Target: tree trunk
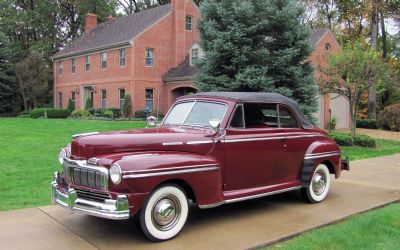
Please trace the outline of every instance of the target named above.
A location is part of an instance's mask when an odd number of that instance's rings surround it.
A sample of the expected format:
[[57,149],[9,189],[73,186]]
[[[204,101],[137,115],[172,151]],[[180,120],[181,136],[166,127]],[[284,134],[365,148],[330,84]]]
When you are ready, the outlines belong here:
[[[371,44],[372,48],[376,50],[377,49],[378,35],[378,20],[377,4],[375,0],[374,3],[372,17],[372,25]],[[376,92],[374,87],[369,87],[368,94],[368,118],[371,119],[376,119]]]
[[354,139],[356,134],[356,122],[355,115],[356,117],[355,110],[355,104],[354,100],[349,100],[350,117],[351,121],[351,134],[352,140],[354,143]]
[[387,39],[385,27],[385,22],[384,15],[382,12],[380,16],[381,25],[382,41],[382,50],[383,50],[382,54],[383,58],[387,58]]

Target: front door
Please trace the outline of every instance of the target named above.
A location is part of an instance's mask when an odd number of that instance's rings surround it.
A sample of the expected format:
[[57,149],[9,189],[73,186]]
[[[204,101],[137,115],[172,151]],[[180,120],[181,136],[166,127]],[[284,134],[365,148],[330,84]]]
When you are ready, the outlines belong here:
[[82,105],[83,109],[87,108],[85,107],[86,105],[86,101],[89,96],[91,104],[92,108],[93,106],[94,95],[93,86],[83,86],[83,93],[82,97],[83,97],[82,101]]
[[230,191],[270,186],[280,184],[284,176],[286,162],[285,141],[285,137],[282,130],[278,126],[277,104],[245,104],[237,106],[229,126],[226,131],[225,141],[224,139],[225,153],[224,186],[224,191]]

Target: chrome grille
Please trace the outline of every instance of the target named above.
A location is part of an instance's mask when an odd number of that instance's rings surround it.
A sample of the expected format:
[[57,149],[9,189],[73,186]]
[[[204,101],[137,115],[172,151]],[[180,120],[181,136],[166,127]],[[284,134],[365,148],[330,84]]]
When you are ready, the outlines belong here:
[[86,165],[85,161],[74,161],[64,157],[64,161],[63,168],[64,174],[68,179],[68,181],[76,185],[88,187],[96,189],[106,190],[108,183],[108,173],[106,169],[98,167]]
[[78,198],[100,202],[105,203],[103,202],[107,199],[111,199],[111,197],[109,194],[101,192],[88,190],[84,190],[79,188],[75,188]]

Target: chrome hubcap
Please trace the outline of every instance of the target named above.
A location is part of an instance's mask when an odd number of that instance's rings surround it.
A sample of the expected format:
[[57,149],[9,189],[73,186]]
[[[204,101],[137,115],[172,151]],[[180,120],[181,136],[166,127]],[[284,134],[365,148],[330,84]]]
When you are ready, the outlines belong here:
[[153,208],[153,215],[152,217],[153,221],[153,225],[158,229],[164,231],[168,230],[174,227],[178,221],[178,220],[180,216],[180,209],[181,211],[179,200],[174,196],[164,196],[166,197],[161,197],[155,204]]
[[315,172],[313,177],[312,184],[312,189],[314,194],[316,195],[320,195],[325,191],[326,187],[327,176],[326,175],[324,171],[320,170],[316,171],[318,172]]

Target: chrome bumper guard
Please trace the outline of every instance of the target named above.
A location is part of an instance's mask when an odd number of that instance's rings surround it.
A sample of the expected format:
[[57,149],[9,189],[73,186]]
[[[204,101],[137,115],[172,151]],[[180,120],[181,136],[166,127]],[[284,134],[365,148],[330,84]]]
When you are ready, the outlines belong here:
[[54,175],[54,180],[51,184],[52,192],[52,198],[53,204],[58,204],[63,207],[68,208],[73,212],[81,212],[89,215],[115,220],[122,220],[129,219],[130,215],[129,204],[128,199],[126,195],[118,195],[117,200],[107,199],[104,203],[82,199],[78,197],[76,191],[73,189],[69,189],[67,195],[59,190],[57,181],[58,177],[57,171]]

